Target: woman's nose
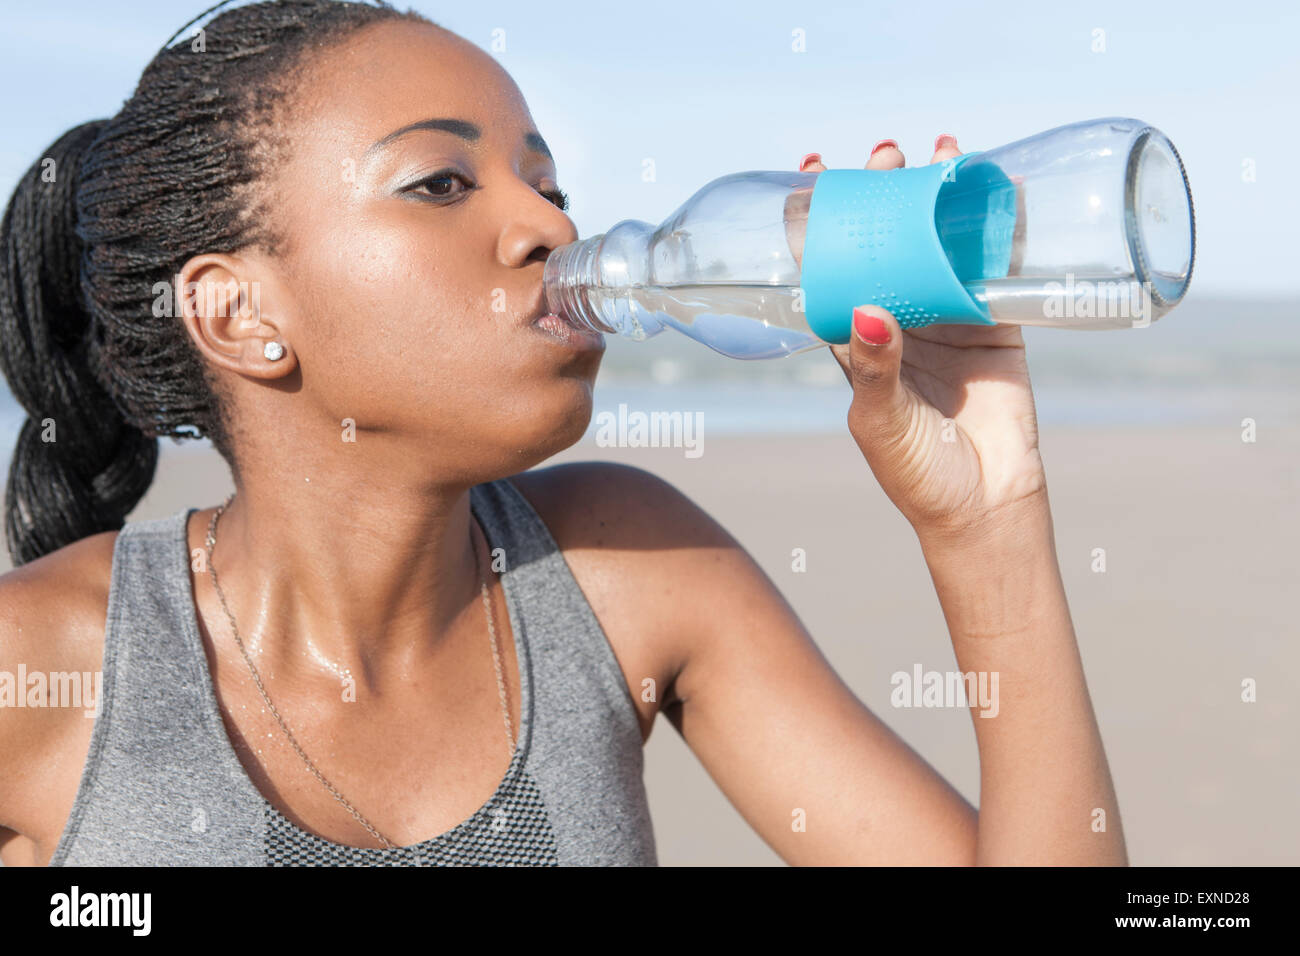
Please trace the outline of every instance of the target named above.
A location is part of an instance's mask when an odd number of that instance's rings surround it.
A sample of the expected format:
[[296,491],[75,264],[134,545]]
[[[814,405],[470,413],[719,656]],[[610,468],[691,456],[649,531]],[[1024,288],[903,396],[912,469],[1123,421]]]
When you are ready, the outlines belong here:
[[510,267],[519,267],[534,259],[544,261],[553,249],[577,240],[579,235],[571,219],[552,202],[530,190],[533,197],[515,205],[505,227],[502,231],[499,250],[501,261]]

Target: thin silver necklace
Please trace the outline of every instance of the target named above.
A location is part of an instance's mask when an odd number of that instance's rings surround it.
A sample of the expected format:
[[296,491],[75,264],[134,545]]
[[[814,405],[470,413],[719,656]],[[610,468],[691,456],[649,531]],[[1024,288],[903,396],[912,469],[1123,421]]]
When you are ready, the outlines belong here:
[[[215,511],[209,523],[206,540],[206,559],[212,582],[237,644],[265,704],[297,753],[315,777],[354,818],[386,849],[394,849],[398,847],[380,833],[324,776],[308,757],[272,702],[239,634],[234,617],[229,608],[219,583],[213,559],[218,519],[234,498],[234,492]],[[486,578],[479,555],[477,540],[471,529],[471,541],[476,564],[479,568],[482,599],[486,614],[495,670],[509,751],[513,756],[515,743],[511,725],[493,611],[489,597]]]

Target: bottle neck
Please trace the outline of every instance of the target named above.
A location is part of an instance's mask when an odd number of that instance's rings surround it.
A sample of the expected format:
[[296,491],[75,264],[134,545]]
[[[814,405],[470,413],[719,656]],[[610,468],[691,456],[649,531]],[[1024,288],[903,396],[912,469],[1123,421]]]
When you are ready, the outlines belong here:
[[605,237],[603,233],[586,239],[570,243],[553,250],[546,262],[544,270],[544,288],[549,310],[585,329],[601,333],[616,333],[616,329],[608,325],[590,304],[588,291],[598,285],[598,260],[601,245]]

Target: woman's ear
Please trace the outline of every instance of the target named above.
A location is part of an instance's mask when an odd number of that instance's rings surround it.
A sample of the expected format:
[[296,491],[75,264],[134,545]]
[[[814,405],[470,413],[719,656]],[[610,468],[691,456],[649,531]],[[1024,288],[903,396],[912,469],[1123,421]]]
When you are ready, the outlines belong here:
[[288,375],[296,365],[294,350],[277,318],[275,284],[264,268],[245,255],[212,253],[191,257],[173,278],[172,301],[191,338],[205,359],[214,364],[253,378],[274,379]]

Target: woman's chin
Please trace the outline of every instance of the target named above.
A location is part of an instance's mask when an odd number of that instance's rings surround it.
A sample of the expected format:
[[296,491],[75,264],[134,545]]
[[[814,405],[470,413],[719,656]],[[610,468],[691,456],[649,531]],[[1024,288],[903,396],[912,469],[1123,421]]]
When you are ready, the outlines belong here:
[[585,378],[565,378],[559,382],[563,387],[547,391],[547,395],[531,405],[526,413],[527,434],[520,436],[519,447],[528,449],[529,455],[539,462],[578,443],[587,431],[592,419],[594,402],[591,381]]
[[574,396],[570,404],[562,409],[558,409],[554,421],[553,435],[562,436],[564,442],[563,447],[567,447],[581,440],[592,420],[594,405],[594,400],[592,383],[584,379],[571,379],[571,383]]

